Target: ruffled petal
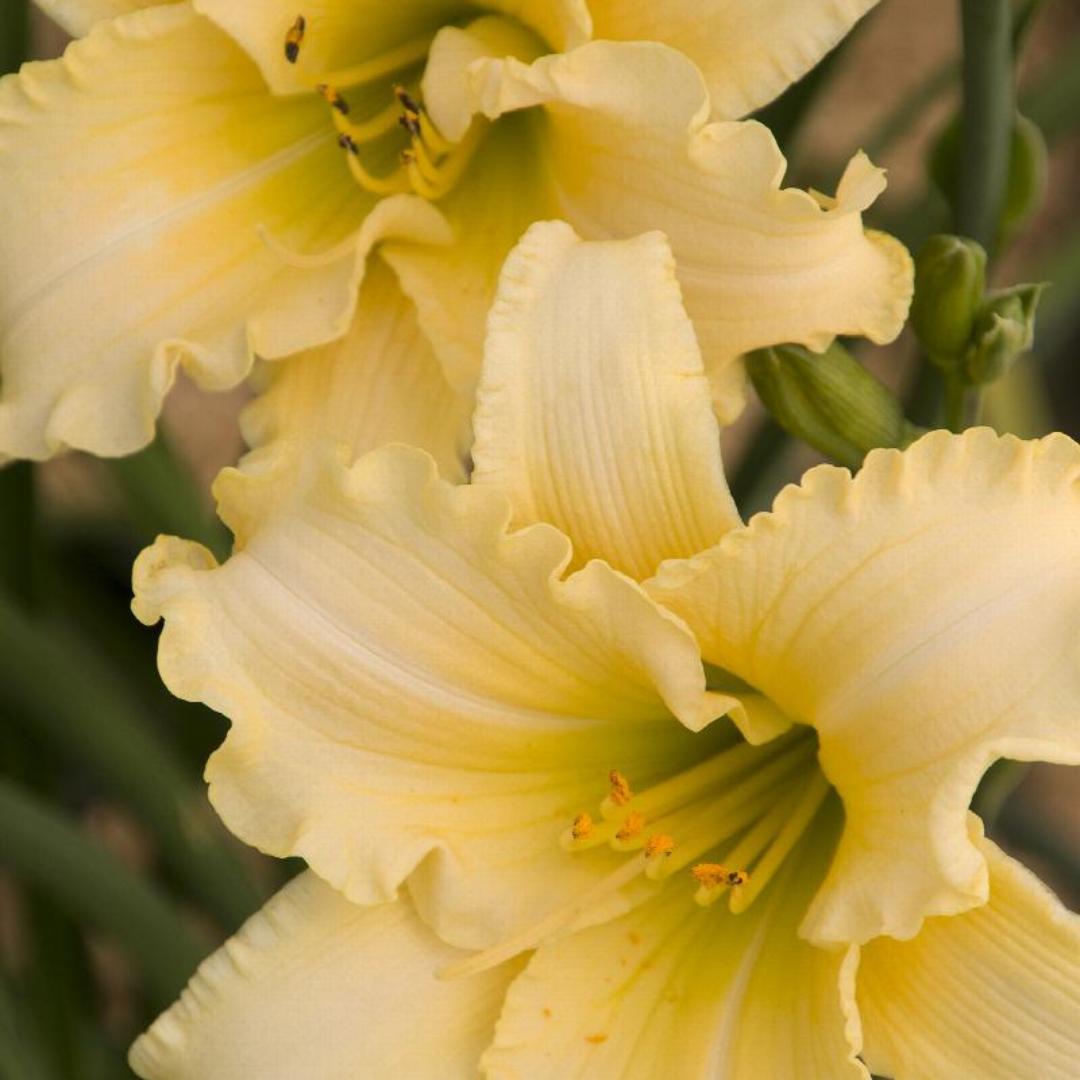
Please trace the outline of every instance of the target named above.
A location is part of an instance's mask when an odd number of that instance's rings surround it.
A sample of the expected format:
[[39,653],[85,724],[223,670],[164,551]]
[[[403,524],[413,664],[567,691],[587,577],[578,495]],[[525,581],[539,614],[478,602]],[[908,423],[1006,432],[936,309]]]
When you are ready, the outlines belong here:
[[[384,202],[349,242],[371,205],[351,181],[321,104],[313,99],[281,101],[268,96],[256,70],[224,35],[182,3],[149,9],[100,24],[60,60],[30,65],[0,86],[0,134],[8,194],[0,211],[0,353],[3,357],[0,454],[41,458],[69,445],[108,455],[129,452],[151,439],[155,417],[179,362],[208,389],[233,386],[248,372],[253,352],[274,356],[330,340],[349,328],[366,248],[387,232],[443,239],[438,212],[418,198]],[[341,258],[316,270],[289,265],[278,249],[321,250],[341,242]]]
[[865,1056],[873,1071],[907,1080],[1014,1080],[1018,1077],[1037,1077],[1041,1080],[1073,1080],[1080,1056],[1080,917],[1068,911],[1034,875],[979,835],[976,839],[991,868],[989,904],[957,917],[929,919],[915,939],[905,943],[882,938],[863,947],[857,983],[866,1041]]
[[850,31],[853,26],[879,0],[757,0],[752,5],[736,0],[668,0],[660,6],[650,0],[590,0],[597,38],[624,41],[655,41],[677,48],[698,65],[708,85],[715,117],[735,120],[768,103],[805,74]]
[[181,698],[202,700],[234,721],[228,739],[207,765],[211,800],[238,836],[273,855],[300,854],[323,877],[358,903],[386,900],[419,865],[411,886],[422,913],[448,941],[484,947],[548,913],[553,898],[589,885],[610,866],[567,858],[557,841],[575,813],[602,798],[611,768],[656,778],[697,757],[704,745],[671,717],[698,728],[730,706],[730,699],[707,694],[697,648],[684,626],[655,606],[635,584],[598,562],[563,581],[569,542],[552,527],[539,526],[507,536],[509,501],[493,488],[454,487],[437,479],[430,457],[409,447],[384,447],[347,467],[345,457],[312,444],[280,444],[249,459],[244,471],[225,471],[216,483],[223,517],[236,536],[237,552],[220,568],[202,547],[165,537],[141,555],[135,570],[135,612],[144,622],[166,619],[158,660],[166,685]]
[[[196,7],[220,26],[246,50],[258,66],[270,87],[277,93],[303,92],[326,80],[329,74],[392,53],[408,56],[410,43],[418,44],[416,64],[423,63],[425,47],[442,26],[461,19],[463,7],[459,0],[414,0],[396,5],[382,0],[303,0],[304,33],[295,62],[285,58],[285,37],[298,15],[296,0],[195,0]],[[483,8],[513,16],[558,49],[573,47],[587,41],[592,27],[585,0],[485,0]]]
[[73,37],[85,35],[96,22],[162,3],[174,2],[174,0],[36,0],[36,5],[50,18]]
[[763,896],[743,915],[731,915],[722,903],[704,910],[693,903],[694,886],[687,880],[670,880],[656,898],[617,920],[541,947],[510,988],[493,1044],[482,1059],[486,1080],[565,1080],[569,1077],[617,1077],[621,1080],[650,1080],[668,1076],[686,1080],[868,1080],[869,1075],[857,1059],[859,1035],[857,1018],[843,1010],[844,956],[813,948],[798,938],[796,930],[806,903],[823,872],[834,833],[828,826],[820,829]]
[[456,985],[437,979],[434,971],[462,955],[424,926],[407,900],[371,907],[355,906],[308,871],[286,886],[227,943],[202,964],[179,1000],[131,1048],[130,1063],[137,1075],[152,1080],[351,1080],[361,1074],[367,1080],[475,1080],[478,1057],[490,1039],[505,989],[521,965],[513,962]]
[[657,228],[667,234],[675,254],[684,295],[710,375],[721,421],[737,415],[745,396],[740,353],[771,344],[795,341],[820,352],[836,334],[862,335],[880,343],[893,339],[902,327],[912,292],[911,260],[904,248],[891,238],[863,231],[861,214],[885,186],[883,176],[861,153],[852,161],[833,200],[779,187],[786,165],[769,130],[755,123],[705,123],[711,106],[699,72],[681,53],[654,43],[594,42],[565,55],[544,57],[529,66],[515,60],[477,60],[469,70],[476,108],[489,117],[542,104],[547,115],[546,150],[558,192],[558,213],[588,239],[635,235]]
[[681,614],[696,631],[707,659],[747,680],[792,717],[818,729],[821,766],[846,803],[847,825],[835,862],[803,928],[812,940],[828,943],[914,936],[925,916],[957,914],[987,900],[986,858],[967,836],[966,809],[981,774],[996,757],[1080,763],[1080,481],[1080,447],[1063,435],[1029,443],[978,428],[959,436],[933,432],[905,451],[873,452],[854,481],[845,470],[821,466],[778,497],[773,512],[726,536],[718,547],[686,563],[668,563],[649,587],[653,596]]
[[693,330],[683,308],[670,249],[658,233],[627,241],[585,243],[564,223],[545,223],[534,226],[507,260],[489,323],[475,422],[473,483],[492,482],[510,494],[516,525],[550,521],[572,538],[576,566],[598,557],[637,579],[650,575],[663,558],[686,556],[709,547],[740,520],[724,478],[719,449],[719,433]]
[[348,335],[332,345],[260,366],[257,377],[259,396],[242,414],[241,425],[247,444],[254,448],[282,439],[320,432],[350,445],[357,455],[391,441],[425,448],[435,458],[441,475],[449,480],[464,481],[464,462],[468,452],[472,399],[451,390],[426,339],[418,327],[414,306],[405,298],[392,273],[376,257],[365,277],[353,326]]

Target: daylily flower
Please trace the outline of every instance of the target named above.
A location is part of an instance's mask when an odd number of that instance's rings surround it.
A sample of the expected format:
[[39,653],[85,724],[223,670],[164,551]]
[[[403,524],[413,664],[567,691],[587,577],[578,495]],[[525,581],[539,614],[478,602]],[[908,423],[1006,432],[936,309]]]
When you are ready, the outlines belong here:
[[997,755],[1079,763],[1080,447],[1062,435],[1031,443],[982,431],[931,434],[904,451],[874,451],[858,476],[821,466],[744,527],[724,488],[707,380],[663,237],[585,244],[560,223],[535,226],[507,262],[491,320],[477,413],[477,472],[468,486],[441,482],[427,453],[396,444],[353,459],[347,448],[281,441],[221,476],[216,489],[237,550],[222,566],[195,544],[162,537],[137,563],[135,612],[148,624],[163,616],[160,669],[173,692],[221,710],[234,726],[207,768],[212,802],[238,836],[275,855],[302,855],[311,867],[202,967],[183,997],[132,1048],[132,1066],[150,1080],[274,1077],[547,1078],[785,1080],[868,1079],[867,1067],[902,1080],[1072,1078],[1080,1049],[1080,920],[987,838],[967,809],[978,776]]
[[[264,377],[289,382],[245,422],[253,444],[299,429],[331,431],[348,438],[410,438],[418,428],[441,460],[459,461],[482,350],[483,325],[502,260],[531,222],[558,214],[592,238],[663,228],[673,240],[689,305],[716,384],[717,407],[728,417],[742,404],[738,355],[760,345],[792,340],[822,349],[837,332],[888,340],[900,330],[910,292],[910,260],[895,241],[863,231],[860,215],[884,185],[881,173],[861,155],[853,160],[834,199],[779,188],[785,162],[761,125],[731,121],[775,95],[829,49],[875,0],[771,0],[748,13],[728,1],[581,0],[362,0],[200,0],[152,6],[138,0],[47,0],[44,8],[82,38],[59,60],[28,65],[0,88],[0,140],[5,196],[0,226],[0,455],[42,458],[71,445],[102,454],[126,453],[147,442],[178,365],[209,390],[234,386],[249,373],[255,354],[274,361],[316,347]],[[376,382],[420,412],[419,420],[397,403],[368,430],[367,390]],[[376,243],[386,264],[360,295],[367,256]],[[403,319],[401,332],[371,323]]]

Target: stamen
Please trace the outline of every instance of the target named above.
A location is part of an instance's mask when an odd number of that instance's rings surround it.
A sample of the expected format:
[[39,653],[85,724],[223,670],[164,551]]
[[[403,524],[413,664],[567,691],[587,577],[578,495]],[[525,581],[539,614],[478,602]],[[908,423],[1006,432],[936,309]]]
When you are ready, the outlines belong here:
[[335,88],[325,83],[321,83],[316,85],[316,90],[330,106],[342,114],[348,114],[349,110],[348,104],[345,100]]
[[830,790],[830,785],[821,772],[815,769],[794,809],[790,811],[782,827],[763,856],[755,867],[753,881],[744,889],[732,893],[728,906],[733,914],[739,914],[749,907],[774,875],[812,821]]
[[663,834],[649,836],[645,842],[645,854],[647,859],[652,859],[660,857],[669,857],[675,849],[675,844],[671,837]]
[[367,143],[392,130],[397,123],[398,116],[396,107],[392,104],[367,119],[362,121],[347,120],[339,111],[332,116],[336,130],[341,135],[347,135],[357,145]]
[[286,59],[289,63],[296,64],[299,54],[300,46],[303,40],[306,28],[306,21],[303,15],[297,15],[295,20],[286,33],[284,41],[284,54]]
[[473,955],[436,973],[438,978],[448,980],[479,973],[494,967],[524,952],[536,947],[570,926],[591,907],[600,903],[645,871],[647,866],[647,857],[640,855],[629,860],[589,890],[519,934],[498,945]]
[[434,35],[426,35],[383,53],[359,64],[326,74],[323,79],[327,84],[347,87],[367,83],[398,71],[424,59],[428,52]]
[[624,807],[634,795],[627,780],[618,770],[612,770],[609,774],[610,792],[608,798],[615,806]]
[[420,106],[411,96],[406,88],[400,84],[396,84],[393,89],[395,96],[403,108],[408,113],[419,115],[421,110]]
[[723,887],[738,887],[744,884],[750,878],[745,870],[731,870],[721,864],[713,863],[703,863],[692,867],[691,876],[694,881],[704,888],[713,889]]
[[595,830],[594,822],[589,814],[584,812],[578,814],[574,819],[571,831],[573,839],[577,840],[591,836]]
[[375,194],[384,195],[409,192],[410,188],[410,176],[403,170],[398,170],[386,176],[377,177],[367,171],[361,163],[357,144],[347,132],[341,132],[338,137],[338,144],[347,152],[346,157],[348,165],[354,178],[361,187]]
[[640,812],[633,810],[628,815],[622,825],[615,833],[614,840],[624,845],[629,841],[635,840],[642,834],[645,823],[645,818]]

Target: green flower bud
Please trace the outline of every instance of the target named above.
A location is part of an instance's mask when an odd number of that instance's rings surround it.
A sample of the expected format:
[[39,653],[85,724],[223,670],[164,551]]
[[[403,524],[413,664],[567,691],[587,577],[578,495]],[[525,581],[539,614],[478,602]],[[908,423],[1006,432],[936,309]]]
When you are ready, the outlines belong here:
[[1011,137],[1010,164],[1005,194],[999,222],[998,245],[1003,248],[1023,225],[1030,220],[1043,204],[1048,186],[1049,156],[1045,139],[1037,124],[1017,113]]
[[975,320],[983,300],[987,256],[982,247],[971,239],[941,234],[928,238],[916,258],[915,294],[911,310],[912,327],[927,354],[936,365],[945,369],[954,369],[962,364],[972,336]]
[[[996,229],[995,244],[998,250],[1004,247],[1021,226],[1027,222],[1041,206],[1046,193],[1048,177],[1048,152],[1043,134],[1033,121],[1017,113],[1011,129],[1009,163],[1004,199]],[[955,211],[960,172],[961,135],[960,118],[956,117],[945,127],[931,151],[928,166],[931,179]]]
[[1035,317],[1044,284],[1027,284],[1013,287],[991,295],[987,300],[976,322],[973,340],[965,360],[964,373],[970,384],[983,384],[992,382],[1004,375],[1018,358],[1031,348],[1034,338]]
[[918,433],[906,420],[895,396],[842,346],[836,342],[821,356],[796,345],[782,345],[755,351],[745,357],[748,372],[762,402],[781,427],[840,464],[858,469],[866,453],[877,447],[903,447]]

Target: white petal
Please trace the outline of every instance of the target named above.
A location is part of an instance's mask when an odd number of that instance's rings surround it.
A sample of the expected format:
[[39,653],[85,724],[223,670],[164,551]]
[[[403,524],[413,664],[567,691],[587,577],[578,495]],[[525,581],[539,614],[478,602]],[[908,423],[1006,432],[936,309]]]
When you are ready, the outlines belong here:
[[794,341],[822,351],[836,334],[862,335],[879,342],[893,339],[902,327],[911,295],[911,261],[903,247],[890,238],[863,231],[861,213],[884,187],[883,175],[861,154],[853,160],[827,208],[808,193],[780,187],[785,163],[769,131],[756,123],[706,123],[710,105],[700,74],[681,53],[655,43],[594,42],[565,55],[544,57],[529,66],[514,60],[479,60],[469,69],[477,109],[489,117],[542,104],[548,117],[546,153],[558,192],[558,213],[588,239],[631,236],[656,228],[667,235],[677,260],[679,280],[712,381],[720,420],[737,415],[743,400],[741,353],[770,344]]
[[408,900],[371,907],[355,906],[308,871],[286,886],[224,946],[203,963],[182,996],[133,1046],[129,1062],[138,1075],[150,1080],[350,1080],[362,1075],[367,1080],[474,1080],[480,1053],[489,1039],[506,988],[520,965],[513,962],[456,985],[437,979],[434,972],[462,955],[442,942],[419,920]]
[[659,5],[651,0],[591,0],[596,37],[622,41],[653,40],[679,49],[699,66],[709,87],[715,116],[730,119],[744,116],[772,100],[803,75],[829,51],[878,0],[745,0],[667,0]]
[[996,757],[1080,763],[1080,447],[1062,435],[1028,443],[977,428],[959,436],[933,432],[907,450],[873,452],[857,478],[830,466],[816,469],[778,498],[773,512],[726,536],[718,547],[685,564],[668,563],[650,586],[652,594],[682,615],[696,632],[707,659],[746,680],[792,717],[818,728],[821,766],[844,800],[848,823],[835,862],[803,930],[825,944],[867,940],[881,934],[909,939],[926,916],[962,912],[986,900],[986,862],[967,836],[966,810],[981,774]]
[[975,837],[991,866],[989,904],[957,917],[929,919],[915,939],[905,943],[882,938],[863,947],[858,976],[858,998],[866,1039],[866,1058],[875,1071],[905,1080],[1013,1080],[1020,1077],[1037,1077],[1041,1080],[1074,1080],[1080,1054],[1080,917],[1067,911],[1037,878],[989,841]]
[[224,35],[183,3],[149,9],[100,24],[60,60],[28,65],[0,88],[0,130],[7,194],[0,212],[0,327],[4,390],[0,406],[0,453],[40,458],[69,445],[108,455],[128,452],[150,440],[160,403],[180,362],[199,383],[214,390],[235,385],[248,372],[253,351],[275,356],[332,339],[348,329],[363,266],[364,248],[389,232],[437,239],[444,222],[420,199],[382,203],[336,261],[317,270],[289,266],[266,238],[291,249],[316,252],[348,239],[372,205],[349,177],[320,101],[274,99],[267,92],[255,68]]
[[170,2],[170,0],[36,0],[37,6],[71,36],[84,36],[95,23],[104,19],[116,17],[140,9]]
[[402,293],[393,274],[376,257],[365,278],[353,326],[347,336],[329,346],[263,365],[259,371],[259,396],[242,415],[242,429],[249,446],[260,447],[274,440],[319,432],[349,444],[357,455],[388,442],[401,442],[429,450],[445,479],[464,480],[464,460],[468,450],[472,400],[451,390],[429,345],[417,324],[415,308]]
[[574,861],[557,844],[573,815],[604,797],[610,768],[626,769],[645,783],[697,757],[704,737],[687,733],[667,709],[698,728],[730,705],[706,693],[697,648],[684,627],[653,604],[636,585],[598,562],[562,582],[569,544],[556,530],[542,525],[508,536],[509,502],[492,488],[457,487],[438,481],[428,455],[400,446],[374,451],[349,468],[314,444],[279,444],[250,458],[244,472],[226,471],[216,484],[224,518],[237,536],[237,553],[219,569],[199,546],[162,538],[136,564],[136,613],[145,621],[166,620],[158,659],[165,681],[177,696],[204,701],[233,720],[233,730],[207,767],[211,799],[229,826],[246,841],[275,854],[301,854],[318,873],[359,903],[385,900],[420,866],[411,886],[423,914],[447,940],[483,947],[536,920],[607,871],[604,860]]
[[670,249],[658,233],[627,241],[585,243],[562,222],[535,225],[507,261],[489,323],[475,425],[473,483],[492,483],[510,494],[516,525],[549,521],[571,536],[576,566],[598,557],[634,577],[644,578],[665,558],[688,556],[709,546],[740,520],[724,479],[719,449],[719,433],[693,330],[683,308]]

